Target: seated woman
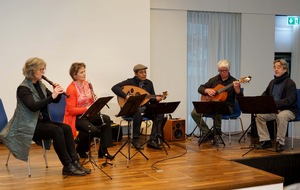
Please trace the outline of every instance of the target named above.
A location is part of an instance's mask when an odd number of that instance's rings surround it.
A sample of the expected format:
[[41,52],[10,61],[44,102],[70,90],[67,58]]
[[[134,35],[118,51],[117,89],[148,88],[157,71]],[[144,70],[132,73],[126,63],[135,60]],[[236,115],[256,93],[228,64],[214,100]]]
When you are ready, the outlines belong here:
[[86,65],[83,63],[76,63],[78,62],[72,64],[70,68],[69,73],[73,80],[69,85],[66,92],[71,97],[66,100],[66,109],[64,119],[64,123],[68,124],[72,127],[74,138],[76,135],[76,130],[79,131],[78,144],[76,148],[77,152],[81,158],[86,158],[89,156],[85,153],[89,151],[91,142],[94,137],[100,137],[100,143],[98,153],[98,158],[102,158],[105,157],[111,160],[115,157],[109,154],[107,148],[112,146],[111,120],[109,116],[105,115],[99,113],[97,116],[92,118],[80,117],[89,107],[95,100],[96,98],[93,92],[92,86],[87,82],[86,77]]
[[27,161],[32,140],[39,142],[43,139],[52,139],[54,148],[63,166],[62,174],[66,175],[83,176],[92,172],[91,170],[85,168],[80,164],[78,155],[76,153],[74,140],[70,126],[62,123],[51,121],[48,111],[48,104],[59,102],[64,89],[58,84],[54,83],[53,92],[47,89],[41,80],[46,68],[45,60],[35,57],[27,60],[23,68],[23,75],[26,77],[17,89],[17,106],[14,115],[5,128],[1,131],[0,138],[16,158],[22,160]]

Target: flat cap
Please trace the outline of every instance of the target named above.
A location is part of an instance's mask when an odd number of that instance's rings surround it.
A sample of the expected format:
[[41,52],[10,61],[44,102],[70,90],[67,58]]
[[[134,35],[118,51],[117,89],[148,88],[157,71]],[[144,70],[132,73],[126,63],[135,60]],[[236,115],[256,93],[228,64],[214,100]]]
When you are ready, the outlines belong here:
[[135,73],[139,71],[140,70],[147,69],[147,67],[146,66],[141,64],[138,64],[134,66],[133,70]]

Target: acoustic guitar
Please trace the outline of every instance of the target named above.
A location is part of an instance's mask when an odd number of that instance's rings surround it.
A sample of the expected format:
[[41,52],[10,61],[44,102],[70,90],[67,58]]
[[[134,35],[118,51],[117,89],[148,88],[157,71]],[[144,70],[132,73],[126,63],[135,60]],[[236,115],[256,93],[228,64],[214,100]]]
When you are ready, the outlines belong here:
[[[213,88],[216,92],[215,96],[212,97],[208,95],[201,95],[201,101],[207,102],[212,101],[217,101],[224,102],[227,98],[228,94],[227,90],[232,87],[233,87],[233,83],[230,84],[226,86],[220,84]],[[246,76],[248,77],[243,77],[238,80],[241,83],[246,83],[250,81],[251,80],[251,76]]]
[[[122,87],[122,91],[126,94],[132,96],[136,96],[140,95],[147,94],[144,100],[141,104],[141,106],[147,103],[150,99],[155,97],[160,96],[163,100],[166,99],[167,95],[168,95],[167,91],[163,92],[162,95],[151,95],[145,90],[139,87],[131,85],[126,85]],[[127,100],[119,96],[117,98],[118,103],[120,107],[123,107]]]

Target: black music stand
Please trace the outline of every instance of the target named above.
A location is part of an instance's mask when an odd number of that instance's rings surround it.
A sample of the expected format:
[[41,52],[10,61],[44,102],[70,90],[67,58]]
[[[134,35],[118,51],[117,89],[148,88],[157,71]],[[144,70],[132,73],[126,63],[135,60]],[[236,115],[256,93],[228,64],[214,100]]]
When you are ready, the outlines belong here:
[[[170,114],[174,112],[177,108],[180,102],[181,101],[177,101],[175,102],[162,102],[154,104],[151,104],[147,106],[145,111],[145,115],[150,115],[150,116],[162,114]],[[168,155],[167,151],[164,145],[164,143],[170,148],[169,144],[165,141],[163,134],[163,130],[162,131],[161,129],[162,135],[160,135],[158,134],[156,138],[158,139],[156,140],[160,140],[163,146],[164,152],[165,150],[166,155]],[[163,128],[163,126],[162,125],[162,130]],[[156,130],[159,131],[159,129]],[[158,125],[157,128],[159,127]],[[157,120],[157,117],[156,118]]]
[[[99,98],[90,106],[88,110],[87,110],[78,118],[81,119],[82,117],[86,117],[89,121],[89,117],[90,118],[94,116],[97,116],[100,112],[103,107],[113,98],[113,96],[109,96],[107,97],[103,97]],[[84,165],[87,163],[91,163],[91,164],[95,170],[94,166],[95,166],[100,170],[107,176],[111,179],[112,179],[109,175],[100,168],[96,163],[91,153],[91,149],[89,147],[88,160],[89,161],[85,161],[85,159],[82,164]],[[88,137],[90,143],[91,141],[91,134],[90,123],[88,127],[89,128]]]
[[[256,131],[256,121],[255,123],[256,114],[278,113],[278,110],[273,97],[271,96],[251,96],[245,97],[239,96],[241,97],[237,97],[237,100],[241,109],[242,113],[247,113],[251,114],[251,123],[239,140],[240,143],[240,141],[244,136],[251,127],[251,131],[254,130]],[[255,145],[255,141],[249,146],[250,150],[243,155],[243,156],[247,154],[255,148],[254,143]],[[251,147],[250,149],[251,145],[253,145],[252,148]]]
[[[226,115],[230,114],[230,112],[228,104],[224,102],[212,101],[208,102],[192,102],[195,108],[197,113],[201,114],[201,118],[202,120],[203,114],[209,115],[218,114]],[[209,131],[201,140],[198,144],[199,147],[206,139],[209,135],[214,133],[214,129],[216,132],[215,126],[212,126]],[[218,139],[216,139],[216,135],[214,135],[214,140],[216,141],[219,139],[224,146],[225,146],[225,144],[221,136],[221,134],[217,133]]]
[[[116,117],[118,117],[122,116],[128,118],[132,117],[138,110],[141,104],[144,100],[147,95],[148,94],[142,94],[144,95],[134,96],[130,96],[125,103]],[[132,141],[132,139],[130,135],[131,123],[131,121],[128,121],[128,138],[127,140],[114,155],[114,157],[120,152],[126,159],[127,157],[127,167],[129,167],[129,160],[133,158],[137,153],[141,153],[148,161],[148,159],[145,155]],[[128,154],[127,156],[121,152],[121,151],[126,144],[128,145]],[[136,153],[131,156],[130,155],[130,145],[132,145],[137,151]]]

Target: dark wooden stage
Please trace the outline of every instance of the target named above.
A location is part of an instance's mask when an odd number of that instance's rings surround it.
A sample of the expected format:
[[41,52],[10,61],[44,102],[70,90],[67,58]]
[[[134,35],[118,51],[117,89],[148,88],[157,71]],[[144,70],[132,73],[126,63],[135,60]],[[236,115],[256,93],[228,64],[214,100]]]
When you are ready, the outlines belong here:
[[[4,144],[0,144],[0,158],[1,162],[0,169],[0,189],[28,189],[32,190],[39,189],[68,189],[72,190],[87,189],[91,190],[96,189],[123,189],[127,190],[138,189],[152,189],[154,190],[163,189],[239,189],[258,186],[276,184],[283,187],[284,178],[274,174],[239,163],[245,161],[260,158],[266,158],[268,163],[272,157],[295,155],[300,154],[300,140],[295,139],[294,144],[294,150],[291,150],[291,139],[287,138],[287,144],[283,153],[277,153],[273,151],[259,150],[253,150],[243,157],[241,156],[249,149],[240,149],[249,146],[251,137],[247,136],[246,141],[238,142],[240,135],[232,136],[233,139],[231,145],[228,144],[228,136],[223,135],[226,146],[215,147],[208,143],[202,144],[199,149],[196,137],[191,137],[183,141],[178,141],[168,142],[171,148],[167,148],[168,155],[162,150],[155,150],[146,148],[142,151],[149,159],[148,161],[139,153],[132,158],[129,162],[129,166],[127,169],[127,160],[121,153],[117,154],[115,160],[111,161],[115,166],[107,166],[102,169],[113,179],[106,176],[102,171],[97,168],[89,175],[82,177],[75,177],[71,176],[64,178],[61,173],[62,167],[53,149],[47,151],[47,155],[49,167],[45,169],[45,165],[42,153],[42,148],[33,143],[30,154],[31,164],[31,177],[27,177],[27,163],[11,157],[7,168],[5,165],[8,151]],[[123,142],[117,142],[115,147],[109,148],[109,153],[114,154],[127,139],[123,138]],[[93,148],[93,157],[99,166],[106,161],[104,159],[98,159]],[[128,153],[128,148],[126,145],[122,151],[126,156]],[[89,163],[85,167],[92,167]]]

